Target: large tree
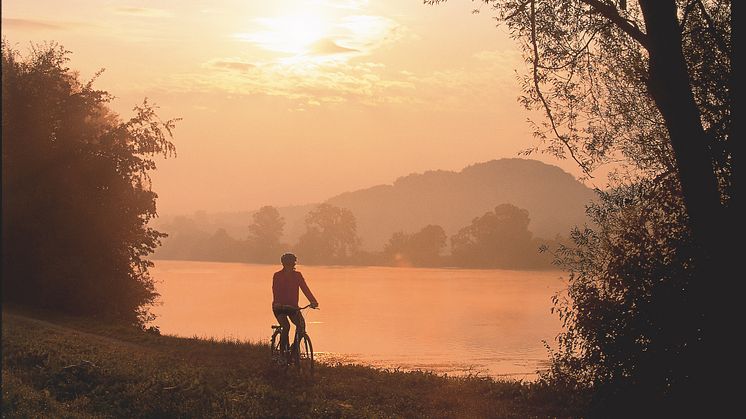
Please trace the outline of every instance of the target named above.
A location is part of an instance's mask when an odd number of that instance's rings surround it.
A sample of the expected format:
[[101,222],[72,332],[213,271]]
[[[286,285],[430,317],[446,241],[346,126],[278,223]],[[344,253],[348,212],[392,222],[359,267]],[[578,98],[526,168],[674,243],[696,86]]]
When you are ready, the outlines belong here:
[[482,216],[474,218],[471,224],[461,229],[451,238],[453,262],[458,266],[489,268],[523,268],[535,266],[537,263],[539,248],[532,239],[532,233],[527,229],[530,221],[528,211],[509,204],[500,204],[492,211],[488,211]]
[[[529,108],[541,110],[547,118],[536,126],[536,134],[542,141],[534,149],[544,148],[562,158],[570,155],[590,177],[595,168],[623,157],[636,168],[661,172],[675,170],[679,179],[690,225],[696,238],[709,250],[717,248],[721,242],[718,230],[711,227],[719,225],[733,196],[734,151],[731,131],[731,61],[732,57],[730,1],[684,0],[645,0],[628,2],[624,0],[487,0],[521,45],[531,69],[523,80],[524,96],[521,101]],[[656,158],[653,166],[633,157],[642,149],[671,157]]]
[[140,324],[149,319],[148,306],[158,297],[148,270],[153,264],[145,258],[155,249],[164,235],[147,226],[149,221],[156,216],[156,195],[151,189],[148,173],[155,168],[154,155],[173,155],[175,148],[169,140],[175,121],[160,121],[152,106],[146,102],[134,108],[135,114],[130,120],[122,120],[107,107],[111,97],[107,92],[94,89],[91,82],[81,82],[77,73],[66,67],[69,52],[54,44],[35,46],[25,58],[3,41],[2,48],[2,246],[2,280],[4,300],[83,314],[105,315]]
[[296,249],[300,259],[313,263],[339,264],[347,262],[357,251],[361,240],[357,237],[356,220],[353,213],[347,209],[325,203],[320,205],[306,215],[306,231],[299,239]]
[[284,218],[280,216],[279,212],[274,206],[263,206],[257,212],[252,215],[252,222],[249,226],[249,231],[248,244],[253,257],[258,261],[263,262],[275,262],[278,260],[282,246],[280,240],[282,236],[285,223]]
[[[708,392],[709,385],[722,377],[728,366],[719,361],[729,357],[711,358],[705,349],[726,348],[730,345],[723,332],[732,317],[723,312],[734,304],[718,291],[728,286],[727,281],[735,271],[735,248],[728,244],[734,218],[736,159],[732,127],[732,78],[731,1],[709,0],[486,0],[521,45],[530,70],[523,79],[523,102],[528,108],[541,111],[545,118],[534,126],[539,142],[532,150],[548,151],[562,158],[570,156],[590,177],[599,166],[621,162],[629,185],[653,181],[654,188],[664,188],[681,198],[684,216],[677,219],[691,234],[693,256],[686,262],[687,292],[697,298],[688,301],[687,310],[698,313],[686,324],[690,365],[686,367],[686,379],[670,385],[666,391],[681,396],[674,399],[689,407]],[[671,174],[675,177],[674,187],[669,180]]]

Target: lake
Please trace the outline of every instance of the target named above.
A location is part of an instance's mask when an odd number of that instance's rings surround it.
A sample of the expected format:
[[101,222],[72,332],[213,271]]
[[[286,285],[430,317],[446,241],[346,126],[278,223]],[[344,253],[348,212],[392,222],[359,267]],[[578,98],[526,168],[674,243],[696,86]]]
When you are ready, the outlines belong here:
[[[320,304],[320,310],[304,310],[307,328],[319,360],[323,362],[359,363],[379,367],[409,370],[421,369],[449,375],[476,374],[527,380],[536,379],[536,370],[547,368],[548,356],[542,340],[552,343],[562,327],[558,317],[550,312],[552,295],[566,286],[562,272],[417,268],[299,266]],[[280,265],[273,265],[157,260],[152,272],[162,303],[152,310],[158,317],[155,323],[162,333],[186,337],[212,337],[267,342],[271,333],[270,325],[277,322],[271,312],[271,278]],[[301,292],[301,306],[307,303]]]

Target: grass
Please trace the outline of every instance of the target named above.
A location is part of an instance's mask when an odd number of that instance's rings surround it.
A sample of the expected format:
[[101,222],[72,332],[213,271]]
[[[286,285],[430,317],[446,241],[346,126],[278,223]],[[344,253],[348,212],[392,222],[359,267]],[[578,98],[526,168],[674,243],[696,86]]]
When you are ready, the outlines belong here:
[[2,320],[2,417],[92,418],[97,417],[157,418],[287,417],[292,418],[394,418],[569,417],[574,413],[552,389],[540,384],[514,381],[497,381],[484,377],[446,377],[426,372],[406,372],[378,369],[357,365],[319,365],[313,378],[301,378],[292,370],[280,371],[270,362],[268,346],[253,343],[183,338],[159,335],[101,321],[5,307]]

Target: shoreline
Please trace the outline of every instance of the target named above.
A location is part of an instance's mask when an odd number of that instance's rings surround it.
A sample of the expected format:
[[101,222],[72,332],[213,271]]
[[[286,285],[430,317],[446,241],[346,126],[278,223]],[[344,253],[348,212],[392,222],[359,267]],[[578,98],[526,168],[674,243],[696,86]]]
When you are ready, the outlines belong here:
[[541,383],[529,383],[512,380],[496,380],[482,376],[444,377],[428,372],[409,372],[379,369],[358,365],[319,365],[313,378],[304,380],[291,372],[281,373],[272,365],[266,345],[226,340],[219,341],[161,336],[131,327],[90,319],[3,306],[3,416],[40,417],[82,417],[103,416],[126,417],[160,416],[179,417],[570,417],[574,415],[566,398]]

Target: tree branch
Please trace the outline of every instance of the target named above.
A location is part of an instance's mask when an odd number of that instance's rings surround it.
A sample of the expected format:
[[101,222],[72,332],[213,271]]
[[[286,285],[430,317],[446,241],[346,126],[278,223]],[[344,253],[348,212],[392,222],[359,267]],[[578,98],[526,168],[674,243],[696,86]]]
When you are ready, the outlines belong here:
[[723,52],[729,56],[731,56],[732,52],[726,41],[723,39],[717,31],[716,26],[701,0],[697,0],[697,4],[708,26],[708,29],[715,41],[718,46]]
[[531,41],[533,50],[533,77],[534,87],[537,94],[542,103],[555,135],[565,146],[569,152],[572,158],[589,178],[594,178],[584,163],[579,160],[570,144],[568,139],[559,132],[550,107],[540,89],[538,72],[539,66],[539,58],[536,34],[536,23],[535,0],[530,0]]
[[503,20],[508,20],[512,19],[520,13],[525,10],[526,6],[533,0],[526,0],[517,7],[515,9],[513,12],[503,17]]
[[588,5],[596,12],[602,15],[635,40],[646,49],[648,49],[648,42],[647,35],[641,31],[629,21],[619,14],[618,10],[613,5],[604,3],[599,0],[579,0]]
[[695,5],[696,4],[695,0],[690,0],[684,8],[684,11],[680,26],[682,28],[682,32],[686,25],[688,17],[691,11]]

